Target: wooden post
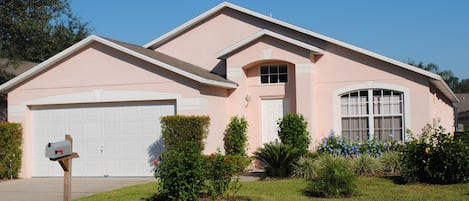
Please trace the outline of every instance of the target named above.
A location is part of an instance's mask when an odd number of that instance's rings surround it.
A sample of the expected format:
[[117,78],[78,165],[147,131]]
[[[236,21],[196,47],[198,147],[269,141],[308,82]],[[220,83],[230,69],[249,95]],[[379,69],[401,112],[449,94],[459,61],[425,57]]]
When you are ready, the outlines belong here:
[[[73,158],[77,158],[79,157],[78,153],[72,151],[71,155],[56,159],[52,159],[50,160],[57,161],[58,161],[64,171],[64,187],[63,200],[66,201],[71,201],[71,194],[72,190],[71,186],[72,180],[72,160]],[[66,136],[65,134],[65,140],[69,141],[71,145],[73,151],[73,140],[71,136],[67,134]]]
[[[71,178],[72,168],[72,158],[68,158],[63,162],[65,163],[67,167],[65,171],[64,169],[64,199],[62,200],[67,201],[71,201],[71,194],[72,190],[71,186],[72,176]],[[67,134],[66,136],[65,134],[65,139],[71,143],[72,151],[73,149],[73,140],[71,136]]]

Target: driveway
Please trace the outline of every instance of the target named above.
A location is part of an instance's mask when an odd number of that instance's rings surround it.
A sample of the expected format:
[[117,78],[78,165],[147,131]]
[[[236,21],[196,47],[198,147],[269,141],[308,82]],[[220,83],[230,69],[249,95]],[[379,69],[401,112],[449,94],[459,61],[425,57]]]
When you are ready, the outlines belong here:
[[[63,178],[34,178],[30,179],[22,179],[10,181],[0,182],[0,201],[61,201],[63,200]],[[151,182],[156,182],[155,178],[151,177],[146,178],[72,178],[72,197],[73,199],[90,195],[100,192],[108,191],[127,186]]]

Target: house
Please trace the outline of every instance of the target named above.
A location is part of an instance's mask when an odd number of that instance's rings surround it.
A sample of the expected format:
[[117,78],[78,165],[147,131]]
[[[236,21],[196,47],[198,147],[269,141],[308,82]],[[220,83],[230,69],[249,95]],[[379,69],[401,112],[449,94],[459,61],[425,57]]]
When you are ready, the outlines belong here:
[[456,109],[457,113],[456,116],[458,125],[459,124],[465,125],[464,126],[464,128],[469,128],[469,93],[463,93],[459,94],[456,94],[457,98],[461,101],[460,102],[455,104]]
[[134,45],[98,36],[90,36],[6,83],[0,86],[0,91],[8,93],[9,120],[23,124],[24,134],[24,151],[21,177],[61,176],[61,168],[44,157],[44,147],[47,142],[62,140],[65,133],[71,134],[74,139],[74,150],[82,156],[74,161],[74,176],[152,176],[151,165],[148,161],[148,147],[160,138],[159,117],[166,115],[208,115],[211,119],[210,131],[206,144],[206,153],[210,153],[223,146],[223,132],[231,117],[237,115],[246,117],[248,121],[249,152],[276,138],[276,122],[283,114],[291,112],[304,114],[314,146],[332,131],[352,140],[365,140],[369,139],[405,141],[407,128],[417,133],[428,123],[439,123],[450,131],[454,131],[454,115],[453,104],[459,101],[440,76],[378,54],[252,11],[229,3],[222,3],[143,46]]

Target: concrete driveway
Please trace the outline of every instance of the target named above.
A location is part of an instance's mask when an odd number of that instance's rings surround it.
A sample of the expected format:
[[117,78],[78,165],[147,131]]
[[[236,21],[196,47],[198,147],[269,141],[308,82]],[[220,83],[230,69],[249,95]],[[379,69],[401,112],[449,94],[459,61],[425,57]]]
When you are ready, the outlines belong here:
[[[34,178],[30,179],[22,179],[10,181],[0,182],[0,201],[61,201],[63,200],[63,178]],[[72,178],[72,197],[73,199],[86,196],[100,192],[108,191],[127,186],[152,182],[156,182],[155,178],[151,177],[146,178]]]

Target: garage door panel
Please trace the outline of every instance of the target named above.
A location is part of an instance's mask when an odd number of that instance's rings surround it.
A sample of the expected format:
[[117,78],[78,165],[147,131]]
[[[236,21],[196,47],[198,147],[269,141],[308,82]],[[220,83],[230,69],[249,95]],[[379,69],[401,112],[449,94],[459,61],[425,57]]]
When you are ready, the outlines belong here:
[[74,151],[79,153],[80,158],[74,160],[73,176],[152,176],[147,150],[151,144],[159,139],[161,135],[159,120],[162,116],[173,115],[175,111],[175,104],[168,102],[135,102],[114,104],[116,103],[77,105],[47,106],[33,107],[33,176],[62,176],[63,172],[57,164],[50,161],[44,156],[45,143],[63,140],[66,133],[71,134],[74,140]]
[[122,122],[104,122],[103,125],[103,137],[121,136],[121,126]]
[[122,136],[140,136],[140,126],[138,121],[124,121],[122,125]]

